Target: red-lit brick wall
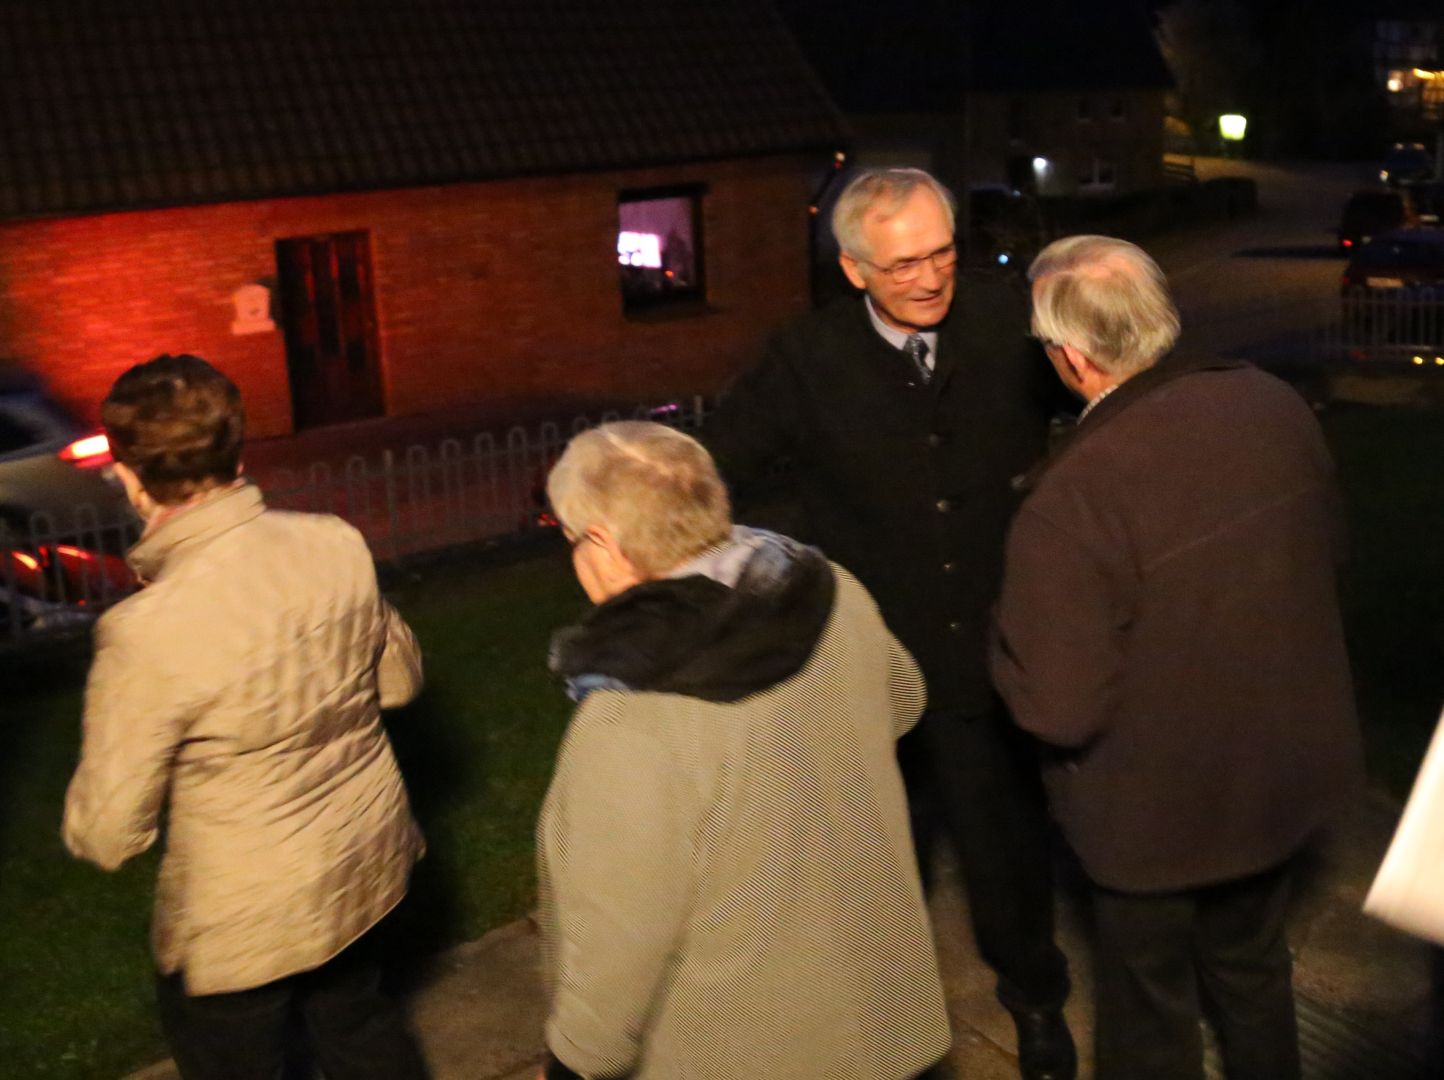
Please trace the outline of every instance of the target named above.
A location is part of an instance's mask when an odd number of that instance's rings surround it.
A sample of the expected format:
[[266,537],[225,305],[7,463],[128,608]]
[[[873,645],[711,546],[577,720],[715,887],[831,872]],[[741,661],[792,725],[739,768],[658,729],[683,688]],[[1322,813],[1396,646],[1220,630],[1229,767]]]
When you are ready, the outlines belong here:
[[[259,281],[275,289],[275,240],[356,229],[370,232],[386,413],[405,416],[477,401],[534,408],[553,398],[651,401],[673,394],[711,393],[756,355],[768,330],[807,304],[809,160],[776,158],[617,172],[134,212],[0,225],[0,356],[17,359],[46,377],[59,397],[90,419],[113,378],[132,363],[161,352],[194,351],[232,375],[246,397],[252,437],[292,431],[291,400],[282,332],[233,335],[233,291]],[[680,184],[704,184],[702,245],[707,286],[706,309],[641,319],[623,315],[616,252],[618,191]]]

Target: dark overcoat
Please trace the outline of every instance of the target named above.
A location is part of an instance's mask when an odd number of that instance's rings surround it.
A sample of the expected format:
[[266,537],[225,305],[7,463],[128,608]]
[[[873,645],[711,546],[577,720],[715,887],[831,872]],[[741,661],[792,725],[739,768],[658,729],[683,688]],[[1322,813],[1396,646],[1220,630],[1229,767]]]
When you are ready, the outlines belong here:
[[1055,381],[1035,343],[1027,338],[1026,298],[1011,282],[960,276],[950,315],[939,329],[936,373],[922,385],[907,357],[876,334],[862,298],[848,298],[792,322],[772,339],[761,363],[737,381],[708,429],[707,440],[729,485],[743,491],[784,455],[793,461],[796,488],[807,517],[807,538],[856,575],[872,593],[891,629],[918,661],[928,684],[929,706],[980,714],[993,702],[984,653],[989,612],[1000,580],[1002,541],[1018,499],[1013,483],[1043,456],[1050,411],[1058,399]]
[[1016,721],[1059,751],[1043,768],[1055,814],[1089,874],[1101,886],[1129,892],[1173,891],[1236,878],[1273,867],[1297,849],[1347,795],[1361,775],[1359,738],[1336,589],[1336,569],[1343,552],[1341,516],[1330,457],[1313,413],[1291,387],[1246,365],[1173,359],[1124,383],[1083,420],[1071,443],[1044,470],[1011,527],[992,670]]

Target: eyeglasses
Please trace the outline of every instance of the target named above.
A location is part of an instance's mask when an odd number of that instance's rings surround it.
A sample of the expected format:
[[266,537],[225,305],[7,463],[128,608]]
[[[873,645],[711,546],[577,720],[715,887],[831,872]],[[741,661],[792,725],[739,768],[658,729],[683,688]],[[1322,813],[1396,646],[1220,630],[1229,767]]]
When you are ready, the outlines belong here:
[[952,269],[957,262],[958,254],[956,244],[948,244],[925,256],[898,261],[890,266],[884,267],[866,260],[858,260],[868,263],[896,284],[907,284],[917,279],[922,273],[925,265],[931,265],[934,271],[940,274]]

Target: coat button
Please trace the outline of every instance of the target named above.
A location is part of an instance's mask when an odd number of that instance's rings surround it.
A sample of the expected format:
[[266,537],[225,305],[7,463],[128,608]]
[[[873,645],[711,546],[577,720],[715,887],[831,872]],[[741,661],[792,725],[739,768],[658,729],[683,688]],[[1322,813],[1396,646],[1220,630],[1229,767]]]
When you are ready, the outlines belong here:
[[935,505],[938,512],[943,513],[947,513],[951,508],[951,503],[947,498],[938,499]]
[[945,561],[941,568],[943,573],[951,575],[957,572],[957,564],[953,561]]
[[940,447],[944,441],[944,436],[935,432],[927,435],[927,446],[934,448]]

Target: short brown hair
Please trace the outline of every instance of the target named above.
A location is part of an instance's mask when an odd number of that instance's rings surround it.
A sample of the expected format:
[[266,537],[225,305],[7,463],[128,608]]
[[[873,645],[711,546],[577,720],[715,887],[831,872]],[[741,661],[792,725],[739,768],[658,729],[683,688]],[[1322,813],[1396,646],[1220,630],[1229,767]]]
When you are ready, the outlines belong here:
[[114,457],[135,472],[146,492],[158,503],[169,505],[184,501],[195,493],[236,478],[244,435],[244,412],[238,388],[224,374],[197,356],[166,354],[132,367],[117,379],[101,406],[101,417]]
[[691,436],[649,420],[607,423],[575,436],[547,478],[548,497],[561,524],[576,537],[595,524],[603,524],[612,532],[623,552],[645,578],[656,578],[728,537],[732,524],[728,493],[707,450]]

